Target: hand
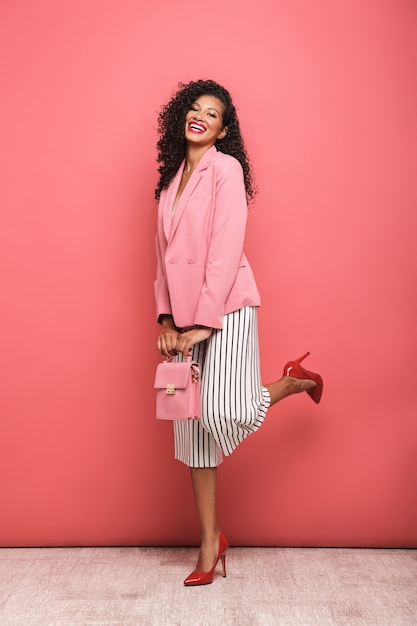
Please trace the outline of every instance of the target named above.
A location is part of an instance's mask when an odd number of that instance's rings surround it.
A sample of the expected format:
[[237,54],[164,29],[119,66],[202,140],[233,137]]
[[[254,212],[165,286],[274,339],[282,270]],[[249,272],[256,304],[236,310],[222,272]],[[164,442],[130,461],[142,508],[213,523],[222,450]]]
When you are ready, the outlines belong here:
[[178,353],[178,350],[176,348],[177,341],[180,334],[175,325],[171,316],[168,316],[163,319],[161,326],[162,326],[162,330],[157,340],[157,346],[160,353],[166,358],[170,359]]
[[187,357],[190,349],[192,346],[203,341],[209,337],[212,332],[212,328],[206,327],[198,327],[179,334],[176,344],[176,351],[180,353],[185,357]]

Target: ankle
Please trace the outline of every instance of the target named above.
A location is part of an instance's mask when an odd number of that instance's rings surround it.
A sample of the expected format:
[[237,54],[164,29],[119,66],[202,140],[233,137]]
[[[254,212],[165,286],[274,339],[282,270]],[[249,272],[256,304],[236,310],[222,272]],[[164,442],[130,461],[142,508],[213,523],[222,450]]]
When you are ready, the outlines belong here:
[[208,544],[215,542],[219,539],[220,534],[220,530],[217,526],[213,528],[208,530],[202,531],[200,535],[200,539],[201,545]]

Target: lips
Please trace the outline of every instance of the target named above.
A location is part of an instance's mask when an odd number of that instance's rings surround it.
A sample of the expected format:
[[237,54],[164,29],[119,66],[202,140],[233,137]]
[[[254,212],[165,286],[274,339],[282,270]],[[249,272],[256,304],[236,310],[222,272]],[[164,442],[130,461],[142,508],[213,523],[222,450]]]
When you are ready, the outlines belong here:
[[201,134],[205,132],[206,129],[205,128],[203,124],[193,121],[191,121],[188,126],[189,130],[193,133]]

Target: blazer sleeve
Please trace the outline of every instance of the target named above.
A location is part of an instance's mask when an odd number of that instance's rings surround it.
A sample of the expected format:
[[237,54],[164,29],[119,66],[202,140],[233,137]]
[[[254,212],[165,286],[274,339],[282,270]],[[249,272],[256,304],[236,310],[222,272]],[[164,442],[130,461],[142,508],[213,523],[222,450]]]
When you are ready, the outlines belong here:
[[172,314],[172,308],[167,285],[163,268],[162,255],[158,232],[155,239],[156,247],[157,271],[157,276],[154,282],[154,287],[156,306],[156,313],[158,322],[161,315],[166,314]]
[[195,315],[195,324],[216,328],[222,328],[226,301],[237,275],[242,257],[248,211],[246,197],[242,167],[236,159],[231,157],[219,159],[216,163],[216,181],[214,214],[210,239],[208,249],[205,278]]

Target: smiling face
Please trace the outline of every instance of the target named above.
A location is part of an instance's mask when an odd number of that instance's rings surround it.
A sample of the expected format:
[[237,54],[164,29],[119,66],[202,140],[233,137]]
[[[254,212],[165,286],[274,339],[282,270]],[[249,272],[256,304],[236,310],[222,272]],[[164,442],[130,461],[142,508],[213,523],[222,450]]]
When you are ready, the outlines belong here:
[[185,125],[185,138],[189,144],[210,147],[216,143],[217,139],[221,139],[227,134],[227,128],[223,126],[223,118],[224,104],[217,98],[210,95],[204,95],[197,98],[190,108],[186,116]]

